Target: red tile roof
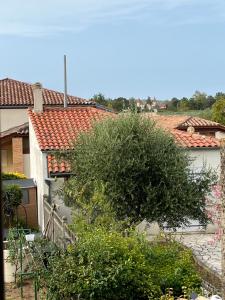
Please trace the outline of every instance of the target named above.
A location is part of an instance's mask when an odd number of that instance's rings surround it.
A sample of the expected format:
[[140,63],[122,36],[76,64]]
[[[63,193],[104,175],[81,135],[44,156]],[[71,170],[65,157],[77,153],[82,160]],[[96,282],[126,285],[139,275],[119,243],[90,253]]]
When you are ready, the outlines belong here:
[[29,115],[33,126],[35,131],[36,137],[38,141],[40,149],[43,151],[53,150],[68,149],[72,147],[72,141],[74,141],[80,132],[89,130],[92,126],[92,122],[100,120],[104,118],[113,114],[108,112],[104,110],[93,107],[72,107],[74,108],[48,109],[45,110],[41,113],[35,113],[29,109]]
[[186,128],[190,126],[198,128],[199,127],[203,128],[204,127],[210,128],[209,127],[224,129],[225,131],[225,126],[223,126],[223,125],[213,121],[204,119],[203,118],[195,117],[189,117],[187,120],[177,126],[177,128]]
[[54,155],[48,155],[47,158],[47,163],[48,171],[50,174],[63,173],[63,174],[71,172],[70,171],[70,167],[68,163],[64,161],[58,161],[55,157]]
[[220,142],[216,139],[212,137],[208,137],[198,134],[191,134],[187,132],[182,131],[175,129],[173,130],[171,130],[172,135],[174,136],[177,143],[182,146],[186,148],[216,148],[220,147]]
[[[29,114],[41,151],[53,151],[63,149],[71,149],[72,145],[71,141],[74,141],[80,132],[89,130],[92,126],[92,121],[96,120],[100,120],[106,117],[113,116],[114,114],[108,112],[94,107],[73,107],[75,108],[57,109],[46,109],[41,113],[35,113],[29,108]],[[211,137],[207,137],[197,134],[193,134],[176,129],[167,128],[174,137],[177,143],[181,146],[187,148],[218,148],[220,145],[219,141]],[[51,153],[48,157],[48,169],[50,174],[63,173],[71,172],[69,166],[66,162],[59,162]]]
[[[6,107],[10,107],[14,106],[19,107],[24,107],[33,106],[33,99],[32,84],[27,83],[7,78],[0,80],[0,106]],[[63,93],[43,88],[43,93],[44,105],[49,106],[62,106],[64,97]],[[68,96],[68,106],[79,105],[89,105],[95,103],[85,99],[72,96]]]
[[181,124],[186,121],[189,117],[184,115],[161,115],[148,113],[144,115],[153,120],[157,123],[162,127],[166,129],[174,129],[178,127]]
[[[208,148],[216,148],[220,147],[220,142],[215,138],[211,137],[207,137],[203,135],[197,134],[192,134],[188,132],[176,129],[180,127],[179,123],[180,124],[184,124],[182,123],[186,122],[192,118],[185,116],[169,116],[155,115],[149,118],[153,119],[156,123],[156,125],[167,131],[169,131],[174,137],[177,143],[182,146],[186,148],[201,148],[199,147]],[[198,118],[198,119],[203,120],[205,119],[202,119]]]
[[225,131],[225,126],[216,122],[197,117],[195,117],[184,115],[156,115],[146,114],[146,116],[160,124],[162,128],[169,129],[186,129],[190,126],[191,126],[197,129],[200,128],[217,128],[221,130],[221,129]]

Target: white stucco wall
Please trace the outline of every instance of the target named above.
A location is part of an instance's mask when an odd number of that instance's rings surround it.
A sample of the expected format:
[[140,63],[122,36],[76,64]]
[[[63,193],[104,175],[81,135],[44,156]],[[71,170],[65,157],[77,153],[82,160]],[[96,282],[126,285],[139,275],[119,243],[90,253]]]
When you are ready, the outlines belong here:
[[27,122],[28,122],[28,116],[27,109],[0,109],[0,130],[1,132],[9,129],[13,127],[21,125]]
[[31,178],[33,178],[37,185],[37,191],[38,213],[38,222],[41,230],[44,230],[44,223],[43,202],[43,196],[44,194],[48,194],[48,187],[46,183],[45,182],[45,178],[47,178],[47,164],[46,153],[41,152],[35,134],[31,121],[29,120],[30,152],[30,170]]
[[211,168],[216,171],[219,176],[220,170],[220,149],[212,149],[210,148],[200,149],[197,148],[193,150],[189,150],[188,152],[190,156],[193,160],[191,166],[192,164],[193,169],[197,171],[203,169],[201,168],[205,165],[204,164],[208,167]]
[[24,173],[29,179],[30,177],[30,154],[23,154],[24,169]]
[[215,137],[218,139],[224,139],[225,137],[225,132],[219,131],[218,130],[215,134]]

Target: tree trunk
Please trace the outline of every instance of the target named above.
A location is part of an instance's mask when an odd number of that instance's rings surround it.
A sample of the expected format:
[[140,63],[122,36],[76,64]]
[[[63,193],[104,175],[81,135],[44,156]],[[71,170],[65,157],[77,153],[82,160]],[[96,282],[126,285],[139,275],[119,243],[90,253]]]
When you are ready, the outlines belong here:
[[221,260],[222,266],[222,275],[221,279],[222,289],[222,299],[224,299],[225,300],[225,142],[223,139],[223,141],[221,144],[221,172],[220,176],[221,190],[221,227],[222,231],[221,244],[221,256],[222,262]]

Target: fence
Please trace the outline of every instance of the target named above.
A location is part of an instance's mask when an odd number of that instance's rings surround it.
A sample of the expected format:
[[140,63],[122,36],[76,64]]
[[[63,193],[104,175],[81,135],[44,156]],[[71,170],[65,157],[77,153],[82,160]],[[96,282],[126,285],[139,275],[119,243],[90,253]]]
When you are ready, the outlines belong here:
[[49,204],[45,198],[43,199],[44,205],[44,236],[46,237],[53,242],[58,246],[62,248],[64,248],[69,244],[75,242],[76,238],[75,234],[71,231],[67,224],[67,219],[64,217],[59,216],[57,212],[57,206],[53,203],[54,204]]

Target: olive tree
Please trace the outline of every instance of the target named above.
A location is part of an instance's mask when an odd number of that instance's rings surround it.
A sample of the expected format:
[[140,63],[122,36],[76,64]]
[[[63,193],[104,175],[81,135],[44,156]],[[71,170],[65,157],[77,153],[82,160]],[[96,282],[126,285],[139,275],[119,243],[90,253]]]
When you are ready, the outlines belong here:
[[207,218],[205,212],[205,195],[209,192],[211,183],[214,177],[210,170],[203,169],[198,175],[194,174],[190,166],[191,162],[185,150],[176,143],[171,135],[158,128],[155,123],[140,115],[134,114],[123,114],[119,116],[106,119],[93,125],[93,129],[89,132],[81,133],[75,143],[72,151],[63,154],[70,164],[72,173],[76,174],[66,183],[64,190],[68,201],[78,207],[81,197],[87,204],[93,195],[95,187],[98,182],[104,185],[104,195],[115,212],[118,220],[128,219],[135,223],[145,219],[161,223],[166,222],[173,227],[188,223],[190,218],[205,222]]

